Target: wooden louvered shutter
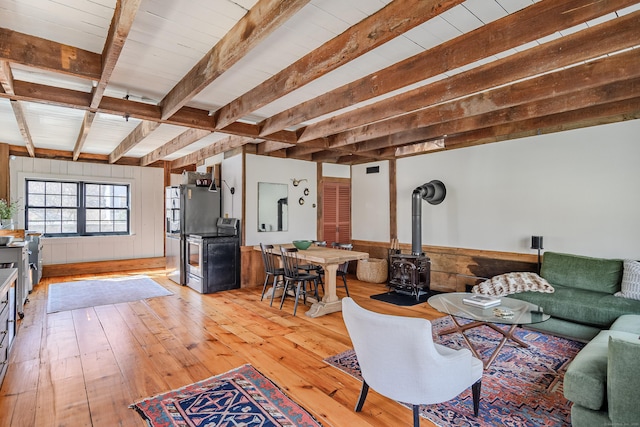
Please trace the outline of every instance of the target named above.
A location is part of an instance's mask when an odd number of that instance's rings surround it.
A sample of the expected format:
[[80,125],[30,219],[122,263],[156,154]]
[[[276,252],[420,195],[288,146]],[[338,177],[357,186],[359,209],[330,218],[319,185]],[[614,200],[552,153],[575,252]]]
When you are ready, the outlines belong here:
[[350,183],[325,182],[323,189],[323,238],[329,245],[333,242],[348,243],[351,241],[351,232],[350,191]]

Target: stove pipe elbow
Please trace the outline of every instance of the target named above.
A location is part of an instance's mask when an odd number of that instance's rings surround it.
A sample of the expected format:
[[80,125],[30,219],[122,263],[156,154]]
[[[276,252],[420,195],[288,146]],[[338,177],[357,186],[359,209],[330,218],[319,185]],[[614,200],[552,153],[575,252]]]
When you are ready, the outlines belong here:
[[412,255],[419,256],[423,254],[422,249],[422,230],[421,226],[422,218],[422,205],[421,201],[424,200],[433,205],[440,204],[444,199],[446,195],[446,188],[442,182],[438,180],[433,180],[422,185],[413,190],[412,197]]

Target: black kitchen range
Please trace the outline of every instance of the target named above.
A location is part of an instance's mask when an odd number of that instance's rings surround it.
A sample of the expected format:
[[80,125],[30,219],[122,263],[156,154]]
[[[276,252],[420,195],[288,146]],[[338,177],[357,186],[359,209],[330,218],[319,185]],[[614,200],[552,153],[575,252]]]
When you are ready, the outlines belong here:
[[188,286],[201,293],[210,293],[240,287],[240,247],[239,220],[235,218],[221,218],[221,196],[219,191],[211,191],[208,185],[185,184],[166,188],[166,226],[167,234],[166,245],[168,277],[177,283]]

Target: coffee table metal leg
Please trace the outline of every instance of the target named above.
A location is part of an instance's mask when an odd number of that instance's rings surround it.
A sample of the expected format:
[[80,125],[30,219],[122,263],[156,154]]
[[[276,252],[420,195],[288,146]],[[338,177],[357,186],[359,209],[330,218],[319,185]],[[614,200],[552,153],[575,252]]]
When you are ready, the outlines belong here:
[[[467,345],[474,355],[483,362],[484,369],[486,369],[492,364],[499,353],[508,340],[512,340],[524,348],[529,347],[530,346],[518,338],[514,334],[515,328],[519,325],[515,324],[512,324],[507,331],[491,323],[479,321],[475,321],[461,325],[453,315],[449,315],[453,321],[455,326],[451,328],[439,332],[438,335],[444,335],[459,332],[462,336]],[[471,342],[464,333],[465,330],[475,328],[483,325],[488,326],[503,336],[501,340],[493,351],[489,359],[485,361],[478,352]]]

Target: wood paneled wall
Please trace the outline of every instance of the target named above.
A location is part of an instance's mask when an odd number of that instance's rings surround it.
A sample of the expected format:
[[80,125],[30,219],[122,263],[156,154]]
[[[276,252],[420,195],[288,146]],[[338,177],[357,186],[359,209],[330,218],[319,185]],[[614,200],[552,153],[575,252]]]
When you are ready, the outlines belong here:
[[[472,286],[488,278],[501,274],[518,271],[537,272],[537,254],[527,254],[432,246],[422,246],[424,250],[431,260],[431,287],[435,290],[451,292],[464,292],[468,286]],[[264,279],[264,268],[260,252],[247,246],[242,248],[242,287],[262,286]],[[379,242],[361,241],[355,240],[354,245],[354,250],[369,253],[371,258],[388,258],[389,243]],[[411,244],[400,244],[403,253],[411,253]],[[351,263],[350,272],[355,273],[356,263]]]
[[[472,286],[488,278],[501,274],[518,271],[524,271],[537,272],[537,254],[526,254],[506,252],[487,251],[471,249],[431,246],[424,245],[423,249],[431,261],[431,288],[437,290],[451,292],[464,292],[468,285]],[[388,254],[389,244],[381,242],[353,241],[355,250],[369,253],[371,258],[387,258]],[[411,244],[399,244],[403,253],[411,253]]]

